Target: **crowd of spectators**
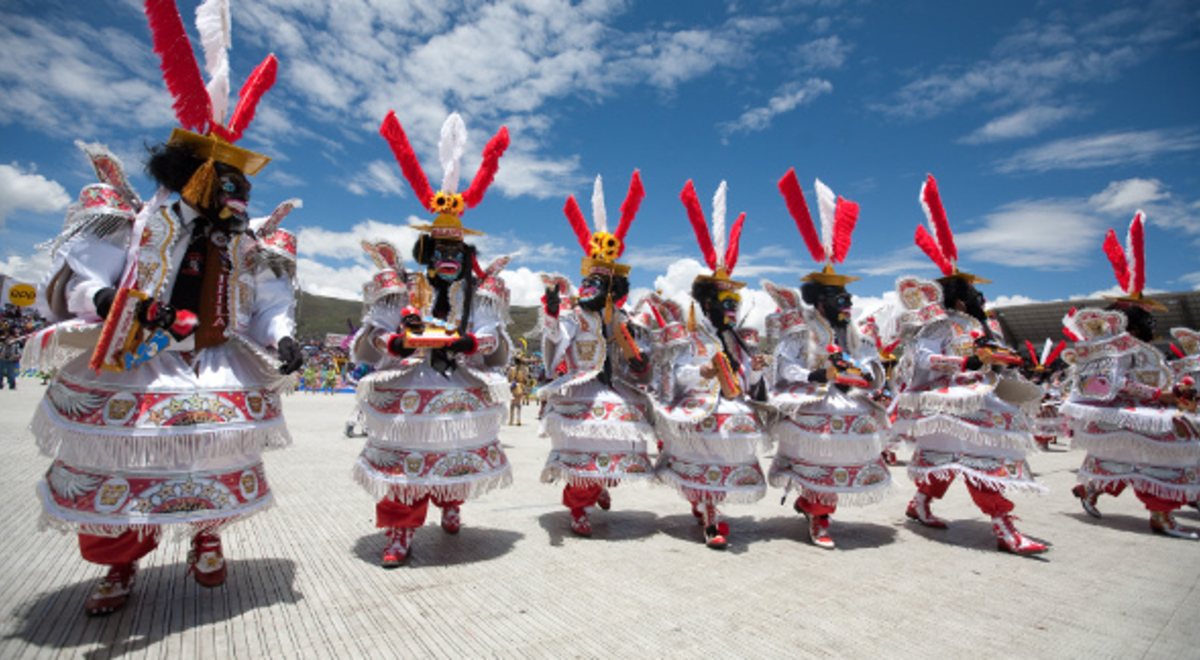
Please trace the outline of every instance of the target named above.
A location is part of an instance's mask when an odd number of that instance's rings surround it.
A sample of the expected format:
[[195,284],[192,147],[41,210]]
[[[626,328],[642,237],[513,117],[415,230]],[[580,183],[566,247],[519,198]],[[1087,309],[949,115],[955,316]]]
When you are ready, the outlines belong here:
[[10,389],[16,390],[16,378],[19,372],[19,361],[26,337],[44,326],[46,322],[36,311],[26,309],[6,302],[0,316],[0,388],[6,386]]

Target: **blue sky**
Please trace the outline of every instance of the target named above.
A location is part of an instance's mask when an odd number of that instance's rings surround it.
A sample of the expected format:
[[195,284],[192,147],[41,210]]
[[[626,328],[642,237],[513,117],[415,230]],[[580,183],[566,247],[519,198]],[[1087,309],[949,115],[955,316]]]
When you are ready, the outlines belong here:
[[[507,275],[517,304],[532,304],[539,294],[537,271],[557,271],[577,279],[580,251],[561,210],[573,192],[590,220],[592,180],[601,174],[614,223],[633,168],[640,168],[647,198],[627,240],[634,287],[680,291],[696,272],[699,255],[678,192],[692,178],[706,209],[721,180],[728,181],[729,220],[747,212],[737,278],[791,283],[813,267],[775,183],[793,166],[815,211],[814,177],[862,207],[853,248],[841,270],[865,277],[850,288],[870,307],[904,274],[935,276],[935,268],[912,243],[913,230],[925,218],[916,197],[926,172],[935,175],[958,240],[961,267],[995,280],[984,292],[999,303],[1060,299],[1112,289],[1116,282],[1099,246],[1108,227],[1123,235],[1137,207],[1147,211],[1148,289],[1174,291],[1200,287],[1200,6],[1188,1],[943,2],[924,1],[654,2],[528,0],[485,3],[432,0],[233,0],[233,89],[269,51],[280,59],[280,74],[241,143],[276,158],[254,181],[251,215],[264,215],[285,198],[304,199],[284,225],[299,234],[301,284],[311,292],[352,298],[372,269],[357,246],[360,238],[385,237],[411,245],[410,221],[427,221],[377,129],[388,109],[395,109],[435,187],[441,180],[435,138],[448,112],[461,112],[470,134],[463,181],[473,176],[483,144],[504,124],[513,141],[485,201],[464,216],[465,225],[488,233],[478,244],[486,256],[517,253]],[[8,0],[0,46],[0,272],[33,280],[46,262],[32,247],[58,232],[66,205],[93,176],[74,139],[104,142],[121,155],[145,198],[153,188],[140,172],[144,145],[165,140],[175,122],[137,0],[93,0],[84,15],[76,2]],[[192,36],[196,1],[178,3]]]

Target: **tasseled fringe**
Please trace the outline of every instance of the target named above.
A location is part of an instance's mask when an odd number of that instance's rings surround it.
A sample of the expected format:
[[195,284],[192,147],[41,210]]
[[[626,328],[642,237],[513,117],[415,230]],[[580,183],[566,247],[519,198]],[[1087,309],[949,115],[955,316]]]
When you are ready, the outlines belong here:
[[1200,486],[1190,488],[1165,484],[1141,475],[1134,477],[1123,476],[1119,477],[1104,477],[1087,473],[1081,470],[1077,476],[1077,481],[1085,486],[1102,489],[1106,486],[1116,483],[1123,483],[1139,492],[1146,492],[1155,497],[1181,503],[1195,502],[1200,495]]
[[762,499],[766,493],[766,484],[756,488],[728,489],[699,488],[693,484],[683,482],[672,476],[669,472],[661,471],[656,475],[656,483],[674,489],[681,497],[691,502],[696,502],[716,504],[752,504]]
[[863,435],[831,434],[811,434],[799,432],[793,424],[781,423],[772,427],[772,435],[777,444],[777,453],[801,457],[816,456],[838,462],[865,462],[879,456],[890,433],[885,432]]
[[1075,423],[1095,422],[1153,435],[1160,435],[1173,432],[1172,415],[1149,415],[1139,412],[1137,408],[1132,409],[1117,407],[1086,405],[1064,400],[1060,405],[1059,410],[1060,415],[1070,418]]
[[564,376],[539,388],[539,398],[546,398],[555,393],[560,393],[564,396],[569,396],[574,389],[591,381],[600,373],[600,370],[591,370],[583,372],[572,378],[568,378]]
[[1006,432],[987,432],[952,417],[940,416],[920,419],[906,426],[905,431],[908,435],[918,439],[922,436],[942,433],[954,436],[966,442],[979,446],[1002,448],[1034,453],[1040,449],[1032,433]]
[[668,429],[667,424],[655,427],[659,430],[667,452],[676,455],[701,454],[716,462],[733,463],[739,462],[751,455],[761,455],[769,451],[772,445],[772,438],[764,433],[731,435],[701,434],[686,432],[680,433],[678,427]]
[[624,442],[652,442],[658,440],[653,428],[649,423],[616,422],[566,421],[557,415],[550,414],[543,417],[539,432],[544,437],[561,437],[583,439],[594,439]]
[[38,407],[30,428],[43,455],[90,467],[125,469],[200,463],[238,454],[256,455],[264,451],[283,448],[292,444],[292,439],[282,417],[270,421],[234,428],[183,426],[165,433],[140,435],[132,435],[126,430],[118,428],[104,433],[84,431],[80,425],[59,424],[47,411],[44,403]]
[[829,506],[846,506],[857,507],[877,504],[893,496],[898,490],[898,486],[891,478],[862,490],[839,490],[833,491],[815,490],[794,475],[782,473],[776,473],[769,476],[769,482],[772,487],[779,488],[796,488],[800,490],[800,497]]
[[1050,492],[1048,488],[1032,480],[1015,480],[998,478],[957,464],[943,465],[927,468],[921,468],[910,464],[907,469],[909,478],[918,483],[927,482],[931,477],[938,480],[951,479],[959,475],[972,484],[979,487],[995,489],[1006,493],[1010,491],[1043,494]]
[[1172,465],[1193,464],[1200,460],[1200,444],[1195,441],[1176,443],[1159,442],[1136,433],[1119,431],[1110,434],[1094,435],[1076,430],[1070,441],[1071,448],[1093,452],[1101,456],[1114,454],[1139,456],[1138,462],[1157,463],[1164,463]]
[[900,394],[897,398],[896,405],[905,410],[964,415],[976,412],[983,408],[989,395],[993,392],[989,391],[977,393],[967,396],[952,396],[934,391],[926,392],[910,392]]
[[809,407],[825,400],[825,395],[801,395],[788,393],[785,397],[780,397],[772,396],[770,399],[770,405],[783,415],[790,416],[813,414]]
[[451,443],[457,446],[478,445],[477,440],[494,439],[498,434],[506,412],[500,407],[466,415],[425,416],[385,415],[374,412],[369,406],[362,406],[363,413],[362,417],[370,440],[382,446],[414,447]]
[[409,482],[405,476],[387,477],[370,468],[359,459],[354,466],[352,474],[354,480],[378,502],[390,498],[405,504],[410,504],[428,495],[438,499],[464,501],[478,498],[494,490],[510,486],[513,482],[511,466],[506,464],[502,471],[481,475],[472,475],[470,479],[462,478],[451,482],[434,484],[421,484]]
[[541,483],[552,484],[561,482],[574,487],[585,487],[598,483],[605,487],[611,487],[619,484],[636,485],[643,485],[651,483],[655,476],[653,472],[631,473],[612,475],[606,475],[602,477],[582,475],[565,469],[557,465],[546,465],[540,476]]
[[164,541],[171,542],[188,541],[198,533],[220,533],[233,525],[274,507],[275,503],[273,493],[259,500],[251,507],[235,513],[210,519],[174,520],[167,522],[142,522],[122,524],[106,523],[96,523],[70,520],[51,512],[46,505],[48,495],[39,488],[39,494],[43,499],[43,506],[37,525],[38,531],[54,530],[66,534],[85,534],[113,538],[130,531],[137,532],[139,542],[149,536],[160,542]]
[[193,174],[181,191],[181,198],[196,208],[207,209],[212,206],[212,199],[217,178],[214,161],[211,157],[201,165]]
[[20,361],[23,368],[33,368],[43,372],[55,372],[83,354],[92,350],[99,336],[101,325],[97,323],[87,323],[76,319],[56,324],[52,329],[43,330],[50,333],[45,347],[40,344],[43,337],[40,333],[32,337],[27,342]]

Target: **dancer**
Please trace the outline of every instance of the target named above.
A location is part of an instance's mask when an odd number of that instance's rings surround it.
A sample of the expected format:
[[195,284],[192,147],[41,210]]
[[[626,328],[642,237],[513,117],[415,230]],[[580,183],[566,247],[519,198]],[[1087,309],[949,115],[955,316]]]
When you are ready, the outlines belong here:
[[510,341],[505,331],[509,293],[498,274],[509,260],[501,257],[483,270],[475,259],[475,249],[463,236],[481,234],[462,225],[460,215],[480,202],[508,145],[508,131],[503,127],[484,149],[483,162],[468,190],[458,194],[459,160],[465,149],[466,129],[458,113],[451,114],[443,125],[440,149],[444,174],[441,192],[433,192],[394,113],[389,113],[380,126],[419,202],[437,217],[432,224],[420,226],[421,237],[414,245],[413,258],[425,271],[408,274],[395,249],[384,241],[362,243],[380,271],[364,287],[365,317],[354,342],[352,361],[373,364],[376,371],[358,380],[357,395],[369,439],[354,468],[355,479],[376,499],[376,526],[385,529],[389,540],[382,554],[381,566],[393,569],[407,560],[415,530],[424,524],[430,500],[442,510],[441,526],[448,535],[460,532],[462,502],[511,483],[511,467],[497,437],[509,396],[505,368],[509,361]]
[[825,236],[819,237],[793,169],[779,181],[779,188],[815,262],[826,262],[823,270],[807,274],[799,291],[763,280],[762,284],[778,305],[777,321],[768,325],[779,330],[779,340],[775,351],[770,402],[781,414],[769,427],[777,449],[770,470],[770,485],[786,489],[800,489],[793,508],[806,518],[810,542],[819,547],[833,550],[835,543],[829,531],[831,517],[840,504],[866,504],[880,501],[892,479],[881,455],[890,424],[885,411],[871,396],[882,387],[886,377],[876,347],[852,322],[852,298],[844,286],[860,278],[834,273],[833,264],[842,262],[848,252],[859,206],[835,195],[818,179],[815,184]]
[[1035,439],[1042,451],[1049,451],[1049,445],[1059,437],[1065,437],[1068,432],[1065,419],[1060,415],[1061,391],[1056,380],[1053,365],[1065,347],[1065,341],[1060,340],[1056,346],[1047,338],[1040,357],[1035,351],[1031,342],[1025,341],[1028,357],[1026,373],[1029,380],[1042,388],[1043,393],[1037,413],[1032,418]]
[[588,514],[597,505],[607,511],[611,506],[610,488],[624,481],[641,481],[654,476],[646,446],[655,436],[649,421],[646,397],[637,389],[648,382],[648,347],[636,340],[623,307],[628,293],[630,267],[616,262],[625,249],[625,238],[644,196],[639,174],[635,169],[615,233],[608,232],[601,179],[597,177],[592,198],[595,232],[590,231],[574,197],[569,196],[564,210],[584,252],[578,298],[572,305],[564,301],[569,285],[563,277],[548,278],[541,321],[543,361],[548,372],[562,362],[567,372],[539,388],[539,395],[547,404],[542,422],[542,434],[551,438],[551,450],[541,476],[543,483],[565,482],[561,501],[571,514],[570,529],[581,537],[593,534]]
[[[166,143],[152,148],[146,169],[160,189],[146,204],[131,190],[120,162],[100,145],[82,145],[102,183],[87,186],[68,214],[68,229],[51,245],[56,262],[45,288],[46,302],[62,322],[39,333],[25,358],[45,370],[58,369],[31,424],[42,452],[55,459],[39,489],[48,525],[77,533],[83,559],[109,568],[84,605],[88,615],[106,614],[123,606],[132,592],[138,562],[165,537],[190,539],[189,572],[205,588],[222,585],[228,575],[219,530],[270,506],[274,498],[263,469],[262,451],[290,444],[278,395],[304,360],[293,334],[294,293],[290,273],[279,265],[278,224],[295,203],[284,204],[269,220],[251,222],[246,213],[252,176],[270,159],[233,145],[252,118],[258,101],[273,81],[277,64],[271,55],[252,74],[226,124],[228,69],[225,49],[208,50],[211,81],[207,92],[173,1],[146,3],[154,41],[181,125]],[[197,26],[204,43],[228,43],[228,23],[220,20],[221,2],[205,2],[197,11]],[[267,353],[275,346],[282,364]]]
[[1194,391],[1190,398],[1160,352],[1152,344],[1157,326],[1152,311],[1167,311],[1164,305],[1143,295],[1145,280],[1144,219],[1139,210],[1130,225],[1127,248],[1123,249],[1113,230],[1109,229],[1103,246],[1124,294],[1104,310],[1087,308],[1064,317],[1065,333],[1075,342],[1069,378],[1070,394],[1059,410],[1069,421],[1073,434],[1072,446],[1088,451],[1078,474],[1079,485],[1072,490],[1090,516],[1101,518],[1097,501],[1100,494],[1119,495],[1128,485],[1150,513],[1150,526],[1153,532],[1184,539],[1200,539],[1198,531],[1179,526],[1172,515],[1182,504],[1196,502],[1200,494],[1200,434],[1194,409]]
[[762,375],[768,361],[758,353],[755,332],[739,328],[737,321],[743,283],[730,279],[736,264],[744,213],[734,223],[725,248],[726,183],[721,182],[713,201],[713,229],[711,235],[691,180],[684,187],[681,197],[711,275],[700,274],[693,280],[686,318],[678,304],[651,293],[639,307],[639,322],[653,333],[652,379],[657,432],[664,442],[655,470],[659,482],[675,487],[692,506],[692,513],[703,526],[706,545],[714,549],[726,549],[729,531],[726,523],[720,521],[717,506],[723,503],[750,503],[763,498],[767,485],[757,455],[767,440],[755,401],[766,401],[766,390]]
[[986,315],[984,297],[975,286],[990,281],[959,270],[953,236],[932,175],[928,177],[920,196],[936,238],[922,225],[917,227],[916,242],[944,274],[937,282],[904,277],[897,282],[898,296],[907,311],[901,322],[904,329],[903,356],[899,367],[896,430],[911,435],[917,444],[907,471],[918,487],[905,515],[928,527],[942,529],[948,525],[931,512],[931,503],[942,497],[955,477],[961,474],[974,503],[991,518],[998,548],[1018,554],[1042,553],[1046,546],[1021,534],[1014,526],[1013,503],[1004,496],[1010,490],[1044,491],[1031,477],[1025,453],[1038,448],[1032,437],[1030,418],[1019,408],[1040,398],[1040,389],[1011,373],[1011,365],[1020,364],[1019,356],[1002,346],[1000,330]]

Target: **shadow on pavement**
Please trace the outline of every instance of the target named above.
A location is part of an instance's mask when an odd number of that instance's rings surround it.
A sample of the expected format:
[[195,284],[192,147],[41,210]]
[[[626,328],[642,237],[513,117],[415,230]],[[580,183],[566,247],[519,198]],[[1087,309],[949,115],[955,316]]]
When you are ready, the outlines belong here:
[[18,630],[5,638],[19,639],[37,647],[63,649],[99,645],[79,656],[86,658],[109,658],[142,651],[184,631],[239,617],[247,612],[280,604],[295,604],[304,598],[293,586],[296,569],[293,561],[282,559],[229,560],[229,576],[224,586],[210,589],[199,587],[187,573],[183,563],[152,567],[139,571],[134,591],[125,607],[105,617],[88,618],[83,611],[84,602],[104,571],[97,570],[95,579],[77,583],[44,593],[17,606],[10,616],[19,621]]
[[[414,536],[405,567],[412,568],[459,565],[495,560],[511,552],[516,544],[525,535],[509,530],[469,526],[468,520],[457,535],[451,535],[444,532],[439,525],[426,525],[418,529]],[[381,528],[376,532],[360,537],[354,545],[353,552],[358,559],[372,565],[378,565],[387,541]]]
[[[829,531],[835,542],[836,550],[848,551],[878,548],[894,543],[897,535],[897,529],[892,526],[856,521],[851,517],[840,518],[834,515]],[[753,541],[777,540],[795,541],[804,545],[811,545],[808,536],[806,518],[797,514],[758,519],[754,525],[756,529],[746,534]]]
[[577,538],[599,542],[610,541],[627,541],[644,539],[652,536],[658,532],[659,523],[658,516],[652,512],[636,510],[622,510],[616,507],[608,512],[597,508],[589,513],[589,520],[594,533],[590,539],[584,539],[574,534],[570,528],[570,513],[565,507],[542,514],[538,518],[539,525],[546,531],[551,547],[562,547],[565,538]]

